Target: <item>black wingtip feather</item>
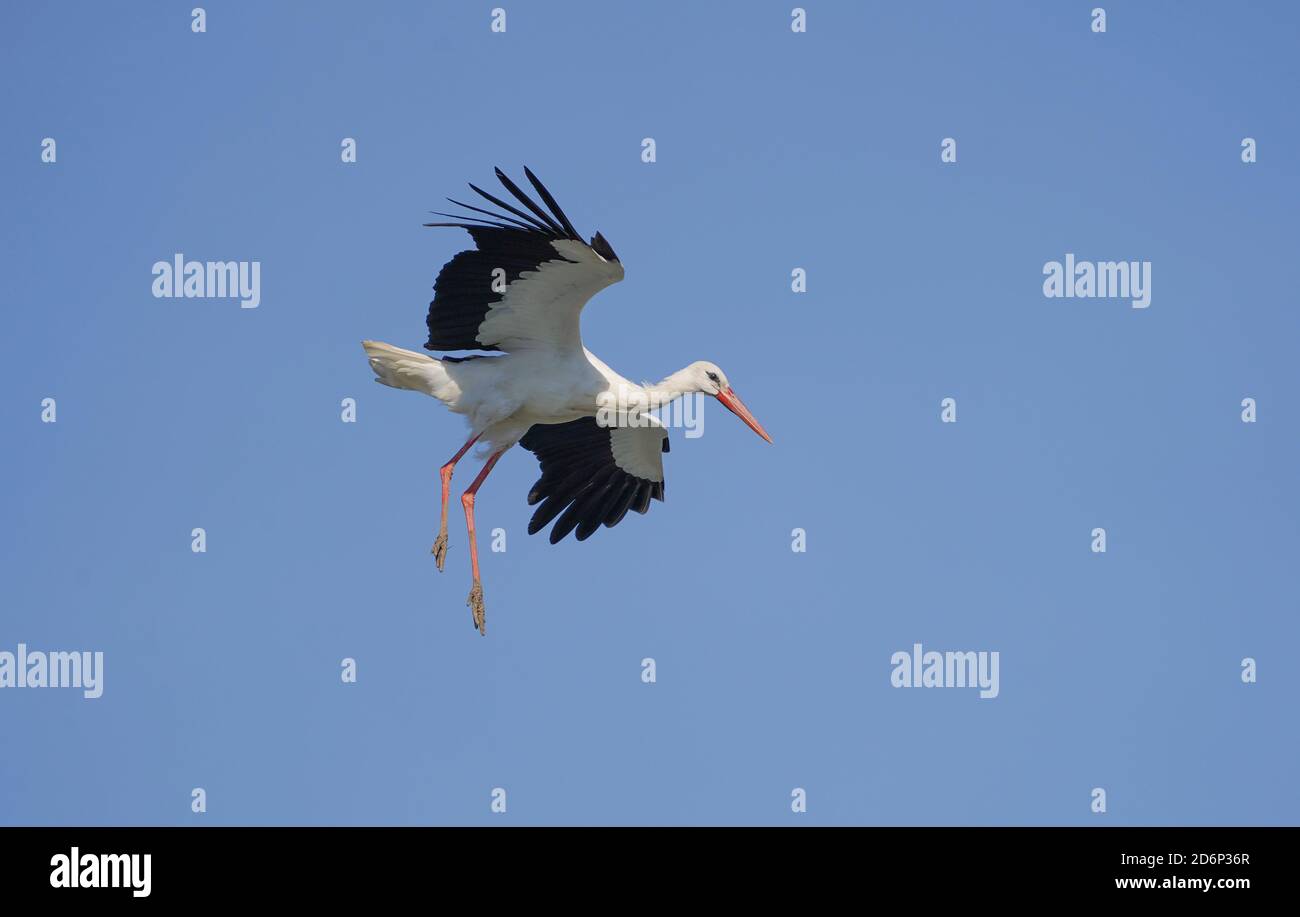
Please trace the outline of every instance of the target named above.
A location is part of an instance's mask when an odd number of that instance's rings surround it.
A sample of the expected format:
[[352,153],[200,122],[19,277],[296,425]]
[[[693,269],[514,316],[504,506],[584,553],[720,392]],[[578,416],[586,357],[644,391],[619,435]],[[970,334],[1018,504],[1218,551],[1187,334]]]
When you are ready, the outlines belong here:
[[538,220],[515,207],[485,191],[472,183],[468,183],[471,189],[490,202],[525,220],[533,229],[548,235],[552,235],[552,229]]
[[581,237],[555,199],[535,175],[525,166],[524,171],[527,178],[561,224],[567,233],[569,238],[580,241]]
[[494,170],[497,177],[506,189],[510,192],[539,219],[548,225],[551,231],[560,236],[564,236],[564,230],[554,219],[543,210],[498,167]]
[[648,511],[652,497],[652,489],[651,482],[645,480],[638,489],[632,508],[640,514],[644,514]]
[[511,224],[517,227],[525,230],[532,231],[534,227],[522,221],[486,210],[451,198],[445,198],[451,203],[457,206],[462,207],[475,212],[484,214],[504,223]]
[[619,258],[610,245],[599,231],[592,238],[589,243],[590,247],[599,255],[609,261],[619,261]]

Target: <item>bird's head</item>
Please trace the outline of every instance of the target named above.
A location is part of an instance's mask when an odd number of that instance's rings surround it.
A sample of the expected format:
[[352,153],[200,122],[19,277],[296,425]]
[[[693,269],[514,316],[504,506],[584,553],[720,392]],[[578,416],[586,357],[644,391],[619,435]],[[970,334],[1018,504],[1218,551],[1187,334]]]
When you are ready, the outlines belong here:
[[685,391],[697,392],[714,397],[725,407],[737,416],[765,441],[772,443],[772,439],[734,391],[722,369],[715,364],[707,361],[696,361],[676,375],[682,378]]

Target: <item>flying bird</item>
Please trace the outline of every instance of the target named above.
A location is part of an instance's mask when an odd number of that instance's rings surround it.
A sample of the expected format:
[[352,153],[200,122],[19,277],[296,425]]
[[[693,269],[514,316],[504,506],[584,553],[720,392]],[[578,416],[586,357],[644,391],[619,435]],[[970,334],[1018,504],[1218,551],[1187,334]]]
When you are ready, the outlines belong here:
[[715,398],[770,444],[771,438],[732,389],[725,373],[713,362],[697,361],[654,384],[638,385],[614,371],[585,347],[580,332],[580,312],[595,293],[625,278],[623,264],[600,232],[585,242],[551,194],[527,167],[524,174],[545,206],[541,206],[498,168],[495,175],[519,207],[470,184],[470,188],[498,210],[447,200],[472,214],[439,213],[454,222],[427,223],[431,226],[466,229],[477,247],[456,254],[439,272],[427,316],[427,350],[439,353],[477,351],[473,355],[435,357],[376,341],[362,342],[378,383],[431,395],[468,420],[470,438],[440,469],[442,519],[431,551],[441,572],[447,553],[447,511],[453,468],[475,443],[488,444],[488,458],[461,498],[467,525],[473,581],[468,601],[475,627],[485,635],[485,609],[475,534],[475,494],[503,454],[517,443],[538,457],[542,474],[528,494],[528,505],[539,505],[527,528],[532,535],[553,522],[549,541],[556,544],[571,532],[583,541],[601,526],[613,527],[631,510],[644,515],[653,500],[664,500],[663,454],[670,450],[665,427],[652,412],[687,394],[701,393]]

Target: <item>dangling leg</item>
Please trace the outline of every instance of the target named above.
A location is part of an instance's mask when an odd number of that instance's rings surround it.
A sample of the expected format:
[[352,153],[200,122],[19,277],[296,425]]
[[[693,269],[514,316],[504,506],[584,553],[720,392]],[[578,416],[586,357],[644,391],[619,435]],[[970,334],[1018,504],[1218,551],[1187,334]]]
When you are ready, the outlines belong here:
[[502,450],[491,455],[474,481],[462,496],[461,501],[465,511],[470,547],[473,578],[473,585],[467,603],[472,611],[474,626],[485,636],[485,609],[481,584],[475,533],[474,505],[476,492],[499,459],[505,450]]
[[448,546],[447,529],[447,508],[451,480],[455,465],[478,439],[480,435],[475,435],[440,469],[441,487],[441,518],[439,531],[431,550],[439,571],[443,570]]

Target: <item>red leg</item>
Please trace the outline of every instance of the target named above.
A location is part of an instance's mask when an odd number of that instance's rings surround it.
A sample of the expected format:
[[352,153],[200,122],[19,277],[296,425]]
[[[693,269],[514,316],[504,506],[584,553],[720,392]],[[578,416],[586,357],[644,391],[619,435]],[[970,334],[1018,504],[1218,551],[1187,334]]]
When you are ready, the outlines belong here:
[[457,453],[445,464],[440,468],[441,490],[441,512],[440,529],[431,551],[434,555],[437,566],[440,572],[444,566],[448,543],[447,530],[447,511],[451,479],[456,464],[478,439],[480,435],[475,435],[465,443]]
[[474,507],[476,493],[505,450],[503,450],[490,456],[477,477],[462,496],[461,501],[465,511],[470,548],[473,578],[473,586],[467,602],[472,610],[474,624],[481,634],[485,634],[485,609],[481,584],[475,530]]

